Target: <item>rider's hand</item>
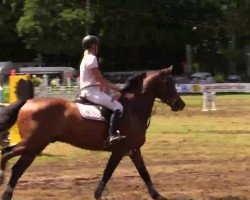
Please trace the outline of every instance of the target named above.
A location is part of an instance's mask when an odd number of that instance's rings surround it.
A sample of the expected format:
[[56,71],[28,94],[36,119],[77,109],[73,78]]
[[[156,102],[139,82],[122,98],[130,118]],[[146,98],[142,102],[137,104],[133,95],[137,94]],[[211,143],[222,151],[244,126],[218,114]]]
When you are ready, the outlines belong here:
[[120,85],[121,84],[111,84],[112,89],[116,91],[120,91],[121,90]]
[[110,93],[111,89],[111,88],[109,84],[101,84],[100,87],[100,91],[107,93]]
[[121,93],[120,92],[116,92],[113,97],[112,99],[117,100],[121,97]]
[[107,93],[111,92],[110,91],[110,88],[106,86],[102,85],[100,87],[100,91]]

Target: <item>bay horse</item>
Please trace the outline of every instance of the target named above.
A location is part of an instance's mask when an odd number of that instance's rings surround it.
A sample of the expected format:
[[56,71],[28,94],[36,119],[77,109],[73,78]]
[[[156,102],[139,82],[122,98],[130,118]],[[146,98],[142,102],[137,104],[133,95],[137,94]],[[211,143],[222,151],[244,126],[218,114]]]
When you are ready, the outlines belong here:
[[[35,159],[45,148],[50,143],[57,141],[67,143],[80,148],[99,151],[103,150],[104,142],[107,138],[108,124],[104,122],[87,119],[82,117],[75,103],[58,98],[34,98],[27,100],[20,100],[8,106],[0,113],[0,132],[8,129],[17,121],[21,141],[10,150],[2,152],[1,162],[0,181],[3,182],[4,176],[4,172],[8,160],[16,156],[20,156],[19,160],[13,165],[10,179],[2,196],[2,200],[11,200],[18,180]],[[176,90],[174,81],[171,75],[172,68],[166,68],[161,70],[149,73],[143,73],[132,78],[126,82],[125,86],[121,91],[121,96],[119,100],[124,105],[124,112],[119,128],[121,134],[126,136],[125,141],[115,149],[111,149],[111,155],[104,171],[103,176],[96,189],[94,195],[95,199],[101,199],[104,189],[112,174],[124,156],[130,152],[130,157],[145,184],[152,199],[161,200],[168,199],[160,195],[154,187],[149,174],[147,170],[140,150],[146,139],[145,134],[149,123],[154,102],[157,97],[164,103],[170,106],[173,111],[178,111],[183,110],[185,104],[179,95]]]

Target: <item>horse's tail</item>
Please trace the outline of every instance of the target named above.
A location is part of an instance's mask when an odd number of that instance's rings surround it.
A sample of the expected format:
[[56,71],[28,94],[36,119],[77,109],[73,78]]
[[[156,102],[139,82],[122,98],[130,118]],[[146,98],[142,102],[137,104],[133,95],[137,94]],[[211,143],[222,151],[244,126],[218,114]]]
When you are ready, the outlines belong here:
[[19,111],[24,104],[25,104],[28,99],[30,99],[34,98],[34,88],[32,82],[29,80],[25,80],[21,79],[17,84],[16,89],[16,95],[18,100],[17,101],[2,109],[2,110],[0,113],[0,133],[7,130],[8,129],[14,125],[17,119]]
[[21,108],[26,102],[26,100],[19,100],[15,102],[6,107],[4,107],[0,113],[0,132],[6,131],[7,130],[12,127],[15,123],[17,119],[19,111]]

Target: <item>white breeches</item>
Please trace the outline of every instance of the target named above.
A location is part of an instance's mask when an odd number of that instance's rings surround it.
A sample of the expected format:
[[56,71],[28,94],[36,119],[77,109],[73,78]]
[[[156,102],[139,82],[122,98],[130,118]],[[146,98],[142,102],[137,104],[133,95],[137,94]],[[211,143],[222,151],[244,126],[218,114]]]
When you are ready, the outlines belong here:
[[118,110],[123,111],[123,106],[117,100],[113,100],[112,97],[104,92],[100,91],[99,87],[97,86],[91,86],[86,88],[81,91],[81,96],[86,98],[87,100],[96,104],[99,104],[113,111]]

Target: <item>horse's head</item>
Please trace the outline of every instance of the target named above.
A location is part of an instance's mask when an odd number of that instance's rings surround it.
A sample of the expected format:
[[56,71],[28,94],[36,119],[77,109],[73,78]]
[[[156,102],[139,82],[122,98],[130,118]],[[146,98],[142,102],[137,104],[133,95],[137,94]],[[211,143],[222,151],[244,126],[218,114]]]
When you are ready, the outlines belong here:
[[175,83],[172,76],[171,75],[172,67],[168,67],[170,68],[162,69],[157,76],[156,93],[156,97],[162,100],[162,102],[166,103],[167,104],[171,107],[172,111],[179,111],[184,109],[185,105],[184,101],[182,100],[180,96],[177,92],[176,90]]

